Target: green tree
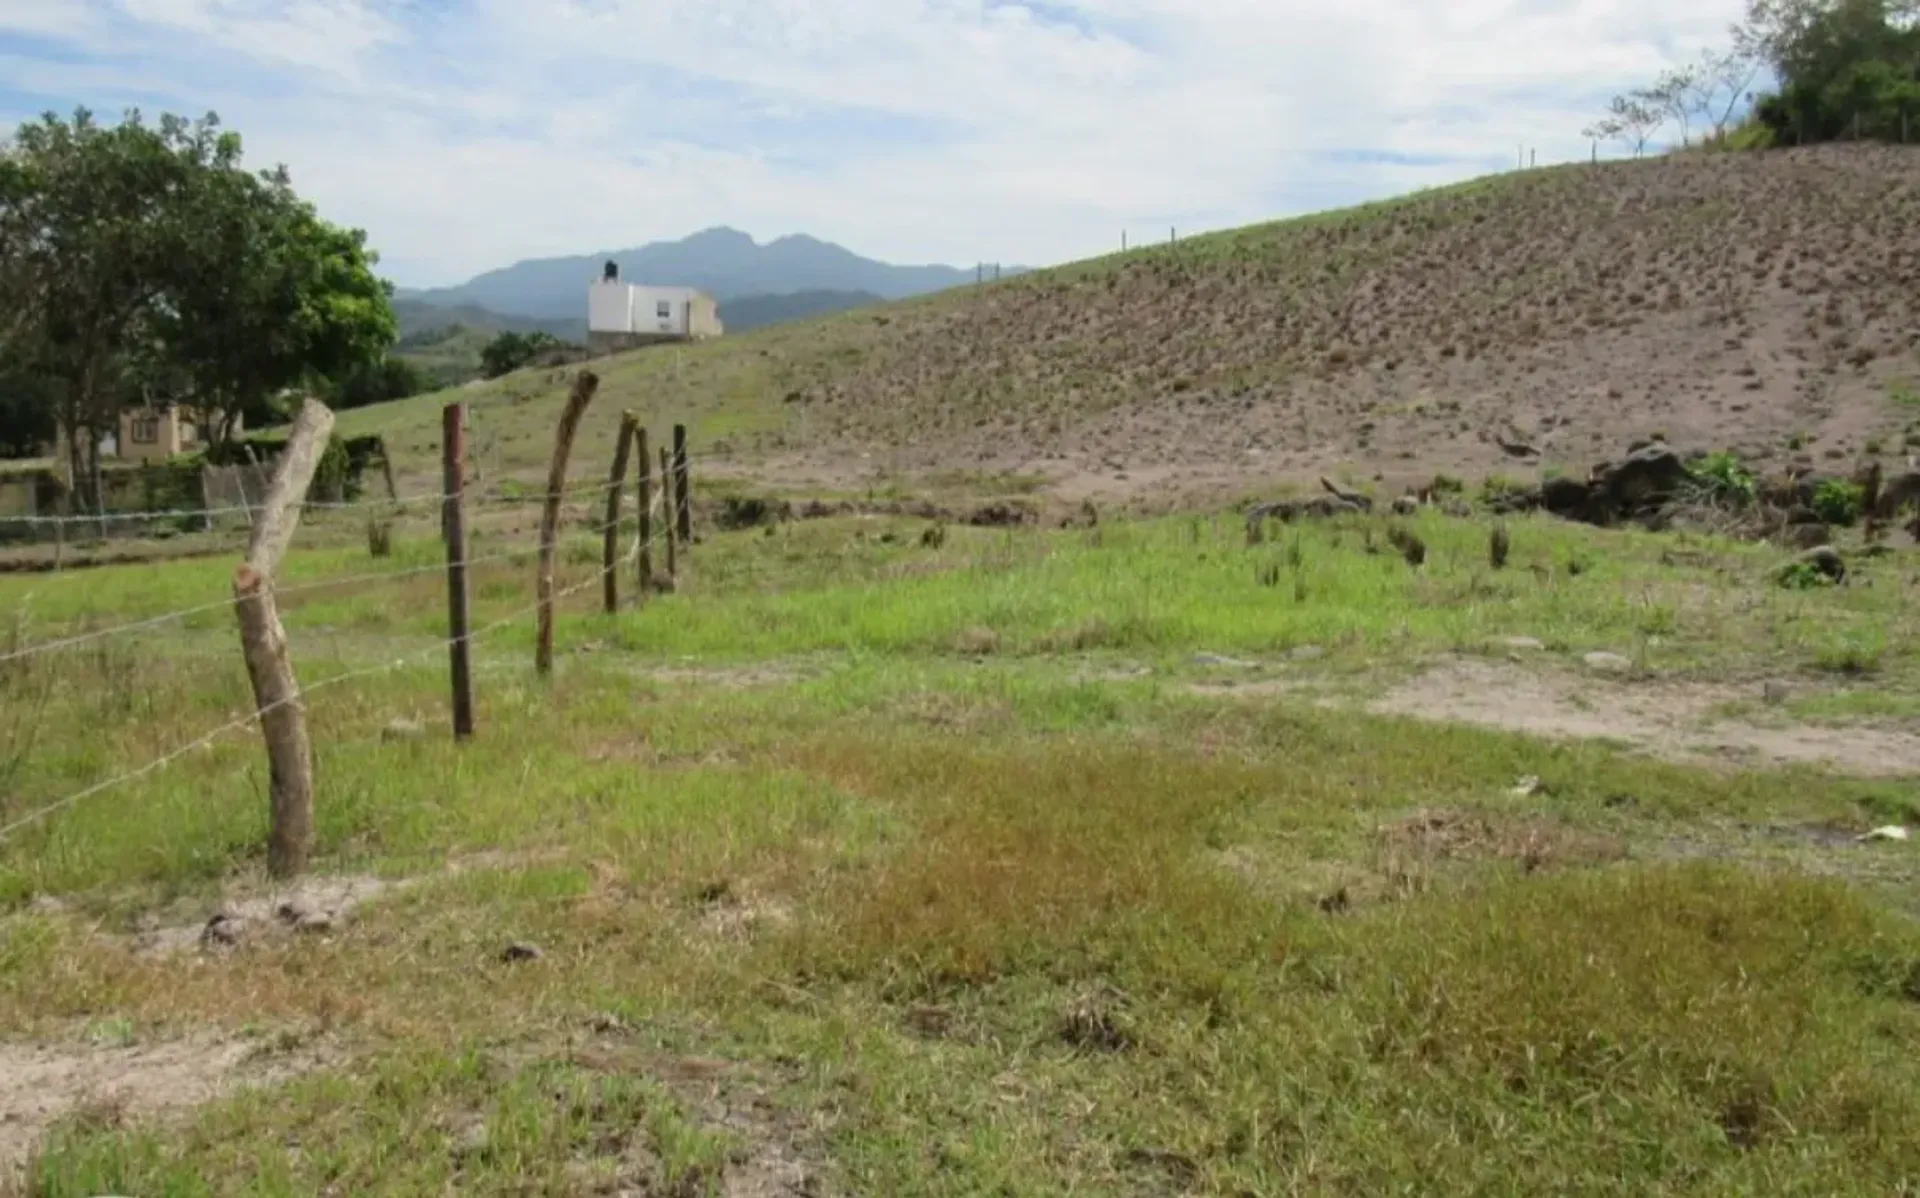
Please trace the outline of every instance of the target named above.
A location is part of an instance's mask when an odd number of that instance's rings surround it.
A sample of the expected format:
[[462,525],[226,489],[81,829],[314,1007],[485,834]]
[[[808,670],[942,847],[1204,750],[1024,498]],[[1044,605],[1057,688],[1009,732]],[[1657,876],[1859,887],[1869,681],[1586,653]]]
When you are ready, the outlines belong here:
[[415,364],[403,358],[389,356],[376,364],[362,365],[336,382],[331,391],[329,402],[336,409],[345,410],[409,397],[431,389],[429,380]]
[[1779,88],[1756,108],[1756,119],[1772,132],[1776,141],[1795,144],[1855,137],[1901,138],[1907,136],[1920,109],[1920,0],[1752,0],[1747,24],[1737,33],[1771,68]]
[[132,402],[195,402],[221,417],[214,433],[223,435],[238,412],[269,416],[276,395],[378,362],[396,334],[388,286],[375,276],[363,233],[329,225],[293,192],[284,168],[257,174],[241,169],[241,141],[211,114],[194,123],[168,114],[151,128],[133,110],[115,127],[102,126],[83,108],[68,121],[51,114],[24,125],[0,151],[0,313],[0,343],[21,372],[54,382],[54,422],[67,435],[70,468],[85,506],[98,506],[98,433],[116,427],[118,409]]
[[185,392],[217,417],[216,440],[229,436],[236,416],[256,425],[280,416],[277,397],[296,387],[325,388],[326,383],[378,364],[397,334],[388,285],[372,273],[376,257],[366,249],[364,234],[328,224],[294,193],[284,167],[254,176],[236,170],[210,173],[200,178],[192,204],[207,230],[192,261],[184,263],[161,323],[160,339],[167,370],[185,377]]
[[70,472],[85,504],[98,505],[98,432],[115,427],[117,410],[132,389],[129,375],[154,345],[154,318],[179,263],[191,256],[195,230],[190,213],[178,201],[198,172],[231,167],[239,155],[238,138],[219,132],[214,118],[191,123],[169,115],[150,128],[134,110],[118,126],[103,127],[83,108],[67,121],[50,114],[21,126],[12,142],[0,150],[0,280],[12,318],[0,327],[10,358],[29,374],[54,382],[54,420],[67,436]]
[[528,365],[541,354],[550,350],[565,348],[566,343],[544,332],[521,333],[508,331],[499,334],[483,348],[481,355],[482,371],[485,378],[496,378]]

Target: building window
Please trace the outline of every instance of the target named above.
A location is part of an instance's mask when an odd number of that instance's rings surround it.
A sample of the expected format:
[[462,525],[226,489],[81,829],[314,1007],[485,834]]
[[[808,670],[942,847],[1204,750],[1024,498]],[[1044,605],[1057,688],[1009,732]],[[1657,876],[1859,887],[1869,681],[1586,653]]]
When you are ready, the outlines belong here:
[[130,423],[130,440],[136,444],[153,444],[158,442],[158,421],[156,417],[148,416],[135,416]]
[[671,319],[672,311],[672,306],[670,301],[661,300],[657,303],[656,312],[658,320],[667,320]]

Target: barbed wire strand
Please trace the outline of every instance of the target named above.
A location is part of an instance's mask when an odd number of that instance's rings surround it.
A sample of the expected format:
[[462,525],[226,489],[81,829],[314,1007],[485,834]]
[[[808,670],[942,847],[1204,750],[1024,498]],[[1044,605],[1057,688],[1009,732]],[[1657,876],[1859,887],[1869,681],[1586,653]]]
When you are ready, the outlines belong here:
[[[255,724],[269,712],[303,700],[313,693],[345,682],[391,672],[464,641],[469,644],[540,611],[541,601],[537,601],[463,636],[449,637],[393,660],[336,674],[299,688],[296,693],[219,726],[137,768],[86,787],[0,827],[0,845],[6,842],[17,832],[104,791],[142,778],[232,732]],[[637,542],[630,551],[611,566],[603,566],[591,576],[556,592],[551,598],[554,603],[595,585],[612,572],[637,560],[642,550],[661,540],[662,534],[656,534],[644,543]]]
[[[76,647],[115,636],[149,629],[233,606],[239,599],[230,598],[159,614],[124,624],[25,646],[0,654],[0,665],[48,652]],[[372,572],[275,588],[276,597],[364,583],[374,584],[446,570],[445,561],[406,569]],[[510,560],[538,550],[535,544],[466,560],[467,568]],[[584,531],[587,535],[603,535],[608,526],[604,521]]]
[[[63,525],[151,521],[175,519],[204,519],[242,514],[252,515],[265,509],[263,503],[196,509],[148,509],[55,515],[0,515],[0,524]],[[289,506],[307,512],[377,511],[431,504],[444,504],[451,496],[447,494],[420,493],[391,499],[368,499],[346,502],[302,500]],[[491,493],[476,494],[462,493],[465,501],[478,505],[543,503],[549,494],[544,489],[521,494]],[[561,500],[597,495],[627,483],[600,481],[578,485],[563,484]]]

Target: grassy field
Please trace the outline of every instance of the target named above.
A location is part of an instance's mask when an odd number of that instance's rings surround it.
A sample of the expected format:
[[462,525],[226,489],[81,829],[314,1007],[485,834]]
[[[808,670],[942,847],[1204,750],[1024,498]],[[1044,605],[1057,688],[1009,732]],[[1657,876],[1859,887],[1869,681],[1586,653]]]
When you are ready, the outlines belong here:
[[[479,737],[461,748],[446,738],[443,591],[429,528],[377,563],[345,546],[296,551],[281,582],[318,752],[318,891],[353,885],[366,901],[313,935],[281,930],[270,909],[232,949],[195,942],[209,915],[280,896],[262,877],[266,777],[255,734],[241,731],[0,842],[0,1069],[12,1042],[137,1075],[153,1061],[222,1061],[272,1094],[81,1101],[48,1128],[17,1186],[29,1195],[399,1193],[886,1194],[1901,1193],[1920,1187],[1920,861],[1908,845],[1855,842],[1855,832],[1920,817],[1911,782],[1792,769],[1687,766],[1610,746],[1370,713],[1369,698],[1426,668],[1463,660],[1577,675],[1593,650],[1628,659],[1605,694],[1792,684],[1770,719],[1911,734],[1920,661],[1908,550],[1860,562],[1851,587],[1782,590],[1772,549],[1519,520],[1507,569],[1488,565],[1484,523],[1430,516],[1411,522],[1430,550],[1418,571],[1386,546],[1384,519],[1293,526],[1252,547],[1236,520],[1198,517],[1052,531],[931,527],[925,520],[842,517],[703,537],[675,594],[605,617],[594,585],[565,602],[556,676],[534,678],[529,618],[478,644]],[[0,663],[0,824],[176,746],[249,707],[230,614],[214,609],[163,630]],[[0,580],[20,645],[223,598],[231,563],[213,560]],[[477,570],[476,621],[506,618],[530,600],[531,554]],[[575,529],[562,583],[591,583],[599,544]],[[325,590],[325,580],[417,567],[417,576]],[[504,525],[475,548],[484,557],[526,545]],[[325,679],[387,662],[393,670],[328,686]]]

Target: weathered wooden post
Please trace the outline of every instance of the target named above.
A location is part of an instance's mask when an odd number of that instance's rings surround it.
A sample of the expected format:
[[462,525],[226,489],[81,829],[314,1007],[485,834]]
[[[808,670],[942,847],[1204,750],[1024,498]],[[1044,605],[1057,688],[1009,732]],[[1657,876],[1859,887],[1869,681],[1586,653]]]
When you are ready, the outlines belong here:
[[598,386],[598,377],[591,371],[581,370],[576,376],[558,426],[541,521],[537,584],[538,623],[537,629],[536,666],[538,674],[544,677],[551,674],[553,650],[554,559],[568,460],[579,423]]
[[691,544],[692,536],[688,456],[686,427],[682,424],[675,424],[673,428],[673,482],[677,539],[683,547]]
[[456,401],[443,407],[443,521],[448,569],[449,635],[453,729],[456,740],[467,740],[474,734],[474,723],[470,659],[470,597],[467,572],[467,539],[464,521],[465,405]]
[[661,475],[662,525],[665,536],[665,557],[666,577],[670,583],[677,583],[677,535],[674,516],[674,484],[669,450],[663,445],[659,451]]
[[647,429],[638,426],[635,431],[635,448],[637,455],[637,489],[639,549],[637,567],[637,604],[644,604],[647,591],[652,583],[652,564],[651,543],[653,537],[651,467]]
[[277,467],[260,516],[253,524],[246,560],[236,571],[233,586],[242,644],[269,759],[271,815],[268,855],[269,871],[276,877],[289,877],[304,871],[312,843],[312,756],[298,684],[289,658],[286,635],[274,601],[272,579],[295,533],[302,505],[334,423],[333,412],[311,397],[304,402]]
[[637,416],[629,410],[623,414],[617,437],[616,451],[610,473],[603,542],[603,590],[604,610],[608,615],[618,612],[618,585],[617,568],[619,515],[631,442],[638,425]]

